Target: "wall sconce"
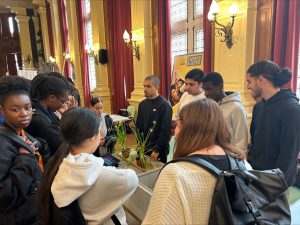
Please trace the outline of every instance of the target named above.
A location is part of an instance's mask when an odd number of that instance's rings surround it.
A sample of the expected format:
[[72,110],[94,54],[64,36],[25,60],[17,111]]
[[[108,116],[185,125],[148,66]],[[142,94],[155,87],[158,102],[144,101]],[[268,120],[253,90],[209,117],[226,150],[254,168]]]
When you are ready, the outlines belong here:
[[52,64],[56,64],[56,59],[54,57],[50,56],[49,58],[49,62]]
[[208,15],[208,20],[212,22],[212,24],[215,24],[219,26],[214,28],[216,37],[223,37],[223,39],[221,39],[221,42],[226,42],[226,46],[230,49],[232,47],[233,43],[232,41],[233,29],[232,29],[234,24],[235,18],[236,15],[238,11],[238,7],[236,4],[232,4],[229,8],[228,13],[231,18],[231,22],[226,25],[227,26],[220,24],[217,20],[217,16],[220,11],[220,8],[216,0],[213,0],[211,4],[210,9]]
[[[139,48],[140,46],[137,44],[138,36],[135,34],[132,35],[132,39],[130,40],[130,37],[130,36],[126,29],[123,34],[123,37],[124,41],[127,45],[127,47],[131,49],[133,53],[133,56],[135,56],[139,62],[140,59],[140,55]],[[130,42],[131,40],[132,42],[132,44],[130,44]]]
[[56,63],[56,59],[54,57],[50,56],[49,59],[50,69],[52,72],[59,71],[58,66]]
[[70,63],[73,69],[74,69],[74,65],[70,55],[69,53],[63,53],[64,61],[61,73],[63,73],[65,68],[65,62],[66,62]]
[[94,60],[97,66],[98,66],[98,56],[99,55],[95,54],[93,46],[91,46],[88,44],[86,44],[85,49],[85,50],[89,57],[95,58],[94,59]]

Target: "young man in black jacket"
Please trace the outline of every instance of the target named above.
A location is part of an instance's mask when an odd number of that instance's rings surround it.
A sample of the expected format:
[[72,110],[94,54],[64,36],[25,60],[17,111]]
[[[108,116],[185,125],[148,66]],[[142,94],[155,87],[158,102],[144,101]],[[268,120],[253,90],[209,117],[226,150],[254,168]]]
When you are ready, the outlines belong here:
[[298,98],[288,89],[279,89],[285,84],[291,80],[291,73],[287,68],[281,69],[274,63],[270,61],[261,61],[249,67],[247,74],[248,89],[250,89],[254,98],[259,97],[263,98],[260,106],[260,110],[256,110],[251,121],[255,122],[255,130],[252,130],[252,147],[249,153],[248,159],[254,169],[263,170],[267,169],[280,168],[285,176],[288,186],[291,186],[295,183],[297,170],[297,158],[300,148],[300,107]]
[[159,95],[158,90],[160,83],[159,77],[152,75],[145,78],[144,83],[144,91],[146,99],[145,99],[139,104],[136,125],[140,132],[146,137],[150,129],[154,128],[148,140],[149,146],[152,146],[152,151],[148,153],[151,157],[152,160],[159,160],[162,162],[166,163],[169,150],[169,142],[171,134],[171,128],[172,110],[170,104],[163,97]]

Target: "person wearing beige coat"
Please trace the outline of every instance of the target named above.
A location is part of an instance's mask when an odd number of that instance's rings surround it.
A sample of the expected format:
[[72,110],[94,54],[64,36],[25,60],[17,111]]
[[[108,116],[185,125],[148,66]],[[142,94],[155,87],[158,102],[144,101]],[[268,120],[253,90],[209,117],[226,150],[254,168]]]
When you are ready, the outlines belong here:
[[[181,224],[196,225],[207,225],[209,221],[210,211],[214,191],[216,182],[216,177],[204,169],[198,166],[188,162],[178,162],[168,164],[163,168],[157,180],[149,206],[144,220],[142,225],[177,225]],[[176,147],[174,155],[174,159],[188,156],[199,157],[209,162],[221,170],[229,170],[230,166],[227,154],[240,160],[245,159],[243,151],[231,145],[231,136],[221,111],[218,105],[215,101],[208,99],[201,99],[192,102],[183,107],[180,112],[175,131],[176,143]],[[195,121],[194,116],[196,114],[198,119]]]

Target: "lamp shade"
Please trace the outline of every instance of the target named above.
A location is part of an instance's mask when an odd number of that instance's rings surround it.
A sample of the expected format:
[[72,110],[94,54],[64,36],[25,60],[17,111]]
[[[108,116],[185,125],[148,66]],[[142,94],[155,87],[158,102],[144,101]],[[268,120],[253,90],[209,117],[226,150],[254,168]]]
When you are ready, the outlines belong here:
[[132,41],[137,41],[138,39],[138,35],[137,34],[133,34],[132,37]]
[[69,53],[65,54],[65,59],[67,60],[71,58]]
[[210,21],[214,21],[215,17],[210,11],[207,16],[208,20]]
[[211,14],[215,15],[219,13],[220,12],[220,8],[218,4],[215,0],[213,0],[211,4],[209,12],[210,10]]
[[229,7],[228,12],[228,14],[231,16],[235,16],[238,12],[238,5],[237,4],[233,4]]
[[55,63],[56,61],[57,60],[53,57],[51,56],[50,55],[49,60],[51,63]]
[[129,43],[130,41],[130,37],[128,32],[127,31],[126,29],[123,34],[123,36],[124,42]]

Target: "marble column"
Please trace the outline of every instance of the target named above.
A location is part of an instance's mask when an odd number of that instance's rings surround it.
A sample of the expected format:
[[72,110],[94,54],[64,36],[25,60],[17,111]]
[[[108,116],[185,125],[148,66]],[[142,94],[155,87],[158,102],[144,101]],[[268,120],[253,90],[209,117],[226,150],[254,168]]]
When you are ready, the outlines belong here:
[[79,46],[79,33],[77,19],[76,2],[73,0],[66,0],[66,8],[68,28],[69,34],[69,40],[70,54],[73,66],[73,70],[72,68],[74,81],[76,87],[79,91],[81,98],[81,105],[84,105],[84,95],[82,82],[81,53],[84,49],[80,49]]
[[143,84],[144,80],[148,75],[152,75],[154,70],[153,67],[154,64],[153,59],[153,44],[152,23],[151,0],[141,0],[137,1],[135,0],[131,0],[132,33],[138,36],[138,43],[140,46],[140,58],[139,62],[135,57],[133,57],[134,67],[134,90],[131,94],[131,99],[128,100],[131,105],[136,106],[144,99]]
[[[97,52],[98,55],[98,49],[107,49],[105,28],[104,13],[104,5],[103,1],[90,1],[91,13],[92,30],[93,38],[93,42],[94,48]],[[108,64],[102,64],[98,63],[98,66],[95,62],[96,80],[96,88],[94,91],[94,96],[103,99],[104,103],[105,113],[112,113],[112,104],[111,91],[109,86],[108,71]],[[98,58],[99,60],[99,55]]]
[[41,24],[42,38],[44,50],[45,59],[46,63],[51,55],[50,46],[49,37],[48,26],[46,12],[46,7],[44,6],[39,6],[37,11],[39,14],[41,22]]

